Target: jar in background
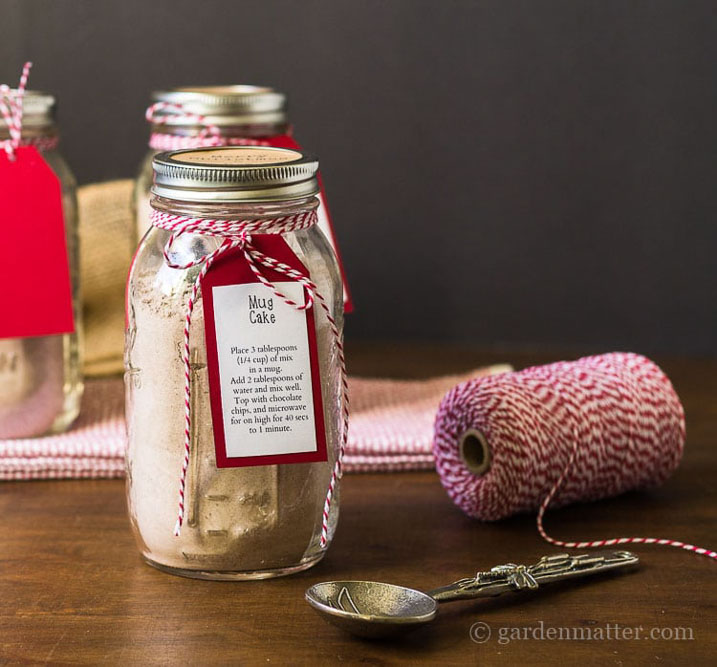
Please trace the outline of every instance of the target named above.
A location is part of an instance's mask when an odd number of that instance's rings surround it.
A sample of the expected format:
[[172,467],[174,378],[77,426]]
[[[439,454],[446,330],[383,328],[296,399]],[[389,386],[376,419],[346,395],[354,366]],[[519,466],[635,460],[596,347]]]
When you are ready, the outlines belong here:
[[[83,388],[80,353],[80,337],[82,318],[79,288],[79,252],[76,189],[76,181],[58,149],[58,132],[54,117],[55,98],[47,93],[25,90],[23,97],[22,136],[20,145],[34,145],[59,180],[71,287],[74,332],[55,335],[0,339],[0,438],[25,438],[60,432],[68,428],[78,415]],[[0,141],[10,140],[10,134],[5,120],[0,114]],[[42,303],[35,303],[32,307],[42,309]],[[18,94],[13,89],[11,96]]]
[[[224,147],[162,153],[154,158],[155,181],[152,202],[157,218],[139,246],[128,282],[128,328],[126,335],[127,494],[130,518],[141,554],[154,567],[185,576],[216,579],[257,579],[304,570],[319,561],[331,540],[338,516],[338,487],[333,488],[327,520],[323,516],[329,486],[336,482],[337,461],[345,432],[340,342],[343,328],[342,286],[335,253],[315,222],[318,161],[298,151],[274,148]],[[313,307],[302,311],[289,305],[281,295],[304,305],[310,292],[286,273],[276,273],[260,262],[261,252],[272,261],[289,264],[315,283],[328,312],[314,298]],[[212,260],[193,303],[185,349],[186,312],[198,277]],[[256,267],[274,288],[257,281],[243,252],[251,251]],[[189,408],[186,412],[185,367],[190,380]],[[228,242],[239,246],[214,257],[214,252]],[[184,487],[181,481],[186,444],[189,448]],[[178,537],[173,534],[182,487]],[[188,218],[201,227],[184,228]],[[186,231],[172,233],[179,223]]]
[[[146,114],[151,126],[148,152],[139,170],[134,192],[135,223],[133,243],[139,243],[150,226],[150,189],[152,182],[152,159],[158,152],[210,146],[228,146],[259,145],[302,150],[293,135],[287,111],[286,95],[270,87],[246,85],[225,85],[227,86],[183,87],[152,93],[152,103]],[[353,309],[341,255],[325,195],[319,178],[319,206],[317,210],[318,226],[325,234],[336,254],[343,282],[345,310],[350,313]]]
[[134,200],[136,211],[135,243],[139,243],[150,226],[150,191],[153,176],[152,159],[159,152],[215,145],[245,145],[257,142],[268,145],[279,144],[288,137],[289,129],[285,95],[271,88],[247,85],[186,87],[154,92],[148,115],[151,125],[149,149],[141,165],[136,182]]

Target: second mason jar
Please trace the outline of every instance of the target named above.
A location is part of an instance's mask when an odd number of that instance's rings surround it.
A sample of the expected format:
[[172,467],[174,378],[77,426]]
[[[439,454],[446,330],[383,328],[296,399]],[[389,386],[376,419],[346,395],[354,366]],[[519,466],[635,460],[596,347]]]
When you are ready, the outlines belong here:
[[158,152],[215,145],[251,145],[255,143],[263,145],[283,145],[289,129],[285,95],[269,87],[246,85],[228,85],[226,86],[182,87],[153,93],[147,117],[151,125],[149,149],[140,167],[134,192],[135,218],[135,238],[138,243],[150,227],[150,190],[153,178],[152,161]]
[[203,578],[238,579],[270,577],[306,569],[321,558],[332,538],[338,515],[338,461],[346,425],[341,341],[343,321],[342,288],[335,253],[315,222],[318,161],[298,151],[264,147],[224,147],[168,152],[154,157],[153,226],[140,245],[129,277],[126,346],[127,488],[130,517],[142,556],[152,565],[174,573]]
[[[184,87],[154,92],[146,116],[151,125],[149,149],[140,167],[134,190],[135,225],[132,231],[132,243],[139,243],[150,226],[150,189],[152,182],[152,159],[158,152],[213,146],[266,146],[302,150],[293,133],[288,116],[286,95],[270,87],[243,85]],[[353,308],[336,234],[320,178],[317,173],[319,184],[317,216],[318,226],[326,236],[336,255],[343,283],[345,311],[350,313]]]

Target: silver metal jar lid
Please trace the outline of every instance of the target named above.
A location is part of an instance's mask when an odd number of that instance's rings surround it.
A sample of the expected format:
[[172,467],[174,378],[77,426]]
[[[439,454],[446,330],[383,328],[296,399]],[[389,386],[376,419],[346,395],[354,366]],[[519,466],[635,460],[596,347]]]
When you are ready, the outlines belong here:
[[[247,85],[229,85],[227,86],[181,87],[166,91],[155,91],[152,96],[153,101],[181,105],[187,114],[197,114],[205,117],[207,122],[219,126],[249,125],[258,124],[276,124],[288,122],[285,95],[271,88]],[[154,113],[166,125],[191,126],[197,124],[176,111],[159,109]]]
[[319,191],[317,177],[319,163],[316,157],[299,151],[281,148],[243,146],[239,147],[208,147],[160,153],[153,158],[154,180],[152,193],[165,198],[181,201],[204,202],[261,202],[293,199],[315,195]]
[[[54,121],[56,102],[55,97],[48,93],[32,90],[25,90],[23,97],[23,111],[22,126],[28,128],[39,128],[51,125]],[[7,130],[7,124],[1,113],[0,115],[0,129]],[[9,95],[13,100],[17,98],[17,89],[11,89]]]

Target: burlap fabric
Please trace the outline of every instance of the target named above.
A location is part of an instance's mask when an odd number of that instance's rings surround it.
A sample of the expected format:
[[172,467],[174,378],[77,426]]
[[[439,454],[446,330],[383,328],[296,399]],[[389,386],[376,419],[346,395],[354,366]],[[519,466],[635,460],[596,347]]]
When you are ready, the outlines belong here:
[[132,201],[133,180],[125,179],[83,186],[78,189],[80,243],[80,267],[85,323],[84,369],[87,376],[120,374],[123,369],[124,309],[124,294],[127,275],[134,248]]

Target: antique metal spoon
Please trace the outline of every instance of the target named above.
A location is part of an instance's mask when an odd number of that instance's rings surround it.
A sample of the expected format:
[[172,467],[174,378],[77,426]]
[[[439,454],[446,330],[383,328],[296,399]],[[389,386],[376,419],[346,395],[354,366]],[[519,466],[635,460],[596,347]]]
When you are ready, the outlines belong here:
[[416,590],[386,583],[363,581],[334,581],[315,584],[306,591],[305,597],[309,604],[328,621],[353,634],[366,637],[381,637],[417,627],[433,620],[437,614],[439,602],[498,596],[505,592],[535,589],[545,583],[586,576],[636,565],[639,561],[637,556],[627,550],[577,555],[563,554],[543,557],[536,564],[528,566],[511,564],[497,566],[486,572],[478,572],[475,577],[463,579],[426,593]]

